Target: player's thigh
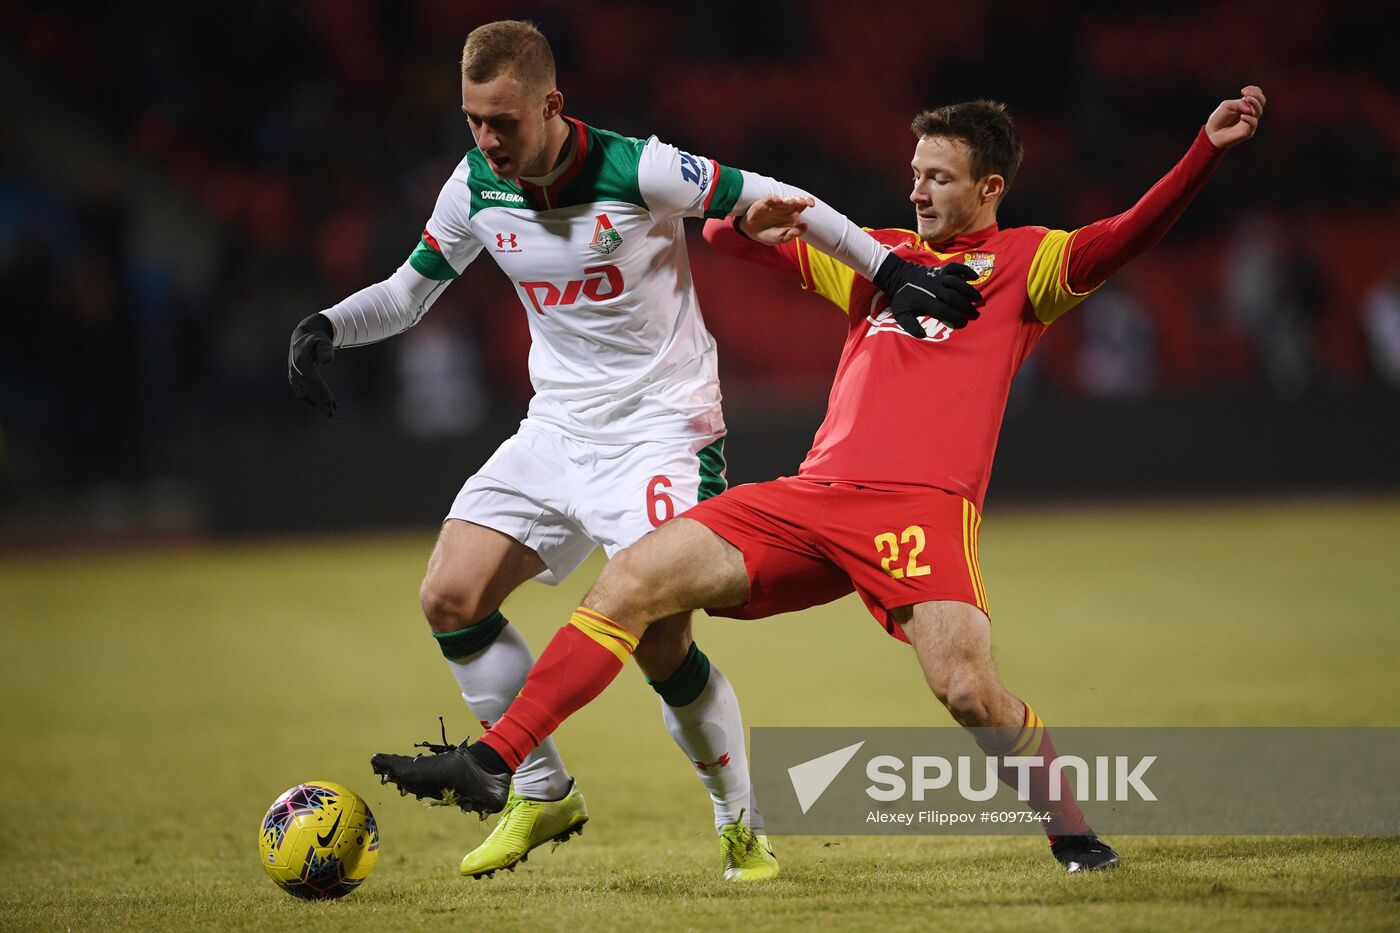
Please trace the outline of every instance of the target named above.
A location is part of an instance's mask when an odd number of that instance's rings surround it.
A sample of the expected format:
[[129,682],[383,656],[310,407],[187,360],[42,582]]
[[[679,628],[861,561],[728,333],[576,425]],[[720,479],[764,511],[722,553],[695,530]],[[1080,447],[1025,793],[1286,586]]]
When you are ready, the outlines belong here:
[[527,424],[500,447],[480,470],[466,481],[453,503],[446,517],[490,529],[517,542],[535,553],[543,563],[537,579],[551,585],[561,582],[593,551],[595,543],[570,513],[580,485],[588,474],[577,466],[580,443],[541,427]]
[[960,496],[935,490],[894,491],[849,488],[832,491],[824,526],[826,541],[835,561],[845,570],[871,613],[892,634],[900,634],[895,611],[922,603],[947,600],[965,603],[985,615],[985,599],[977,557],[977,515],[972,505]]
[[429,561],[420,593],[422,607],[430,622],[448,625],[473,622],[495,611],[509,594],[521,584],[544,571],[547,565],[534,550],[500,531],[460,519],[449,519],[444,522]]
[[585,606],[629,627],[644,627],[652,622],[699,608],[737,605],[747,598],[748,578],[740,551],[701,523],[678,517],[620,552],[609,562],[585,600]]
[[748,583],[743,602],[705,606],[711,615],[744,619],[758,619],[828,603],[852,592],[851,578],[831,561],[821,546],[821,527],[826,506],[826,486],[785,477],[779,480],[738,486],[719,496],[703,501],[682,517],[703,524],[738,551]]
[[926,679],[936,694],[943,700],[956,689],[959,678],[996,678],[991,652],[991,624],[987,616],[975,606],[960,600],[935,600],[895,609],[892,614],[915,650]]
[[992,746],[999,747],[1012,740],[1023,724],[1026,706],[1005,688],[995,667],[991,652],[991,622],[979,608],[964,601],[944,600],[927,602],[895,611],[907,639],[913,644],[928,685],[957,721],[966,726],[989,729],[983,736]]

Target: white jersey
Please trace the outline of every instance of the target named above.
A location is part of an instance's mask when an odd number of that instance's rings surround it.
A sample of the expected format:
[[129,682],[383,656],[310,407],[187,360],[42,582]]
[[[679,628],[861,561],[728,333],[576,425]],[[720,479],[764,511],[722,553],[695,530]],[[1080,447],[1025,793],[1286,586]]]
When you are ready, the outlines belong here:
[[[691,277],[682,222],[686,217],[725,217],[768,195],[809,197],[806,192],[681,151],[657,140],[626,137],[567,119],[572,134],[572,159],[547,187],[495,177],[478,149],[467,153],[443,189],[416,249],[396,274],[322,312],[332,321],[335,346],[358,346],[391,337],[418,322],[443,288],[484,250],[491,255],[513,283],[526,314],[532,338],[528,367],[535,392],[526,419],[590,442],[609,444],[712,437],[723,432],[715,343],[704,325]],[[870,279],[885,255],[878,242],[819,200],[803,213],[809,243]]]
[[484,249],[513,282],[527,316],[532,339],[528,369],[535,392],[527,417],[595,443],[706,436],[723,431],[715,343],[704,324],[691,277],[682,222],[685,217],[727,216],[743,188],[741,173],[652,139],[635,140],[572,121],[574,160],[549,188],[495,177],[477,149],[464,158],[444,188],[410,263],[422,276],[442,280],[454,278]]

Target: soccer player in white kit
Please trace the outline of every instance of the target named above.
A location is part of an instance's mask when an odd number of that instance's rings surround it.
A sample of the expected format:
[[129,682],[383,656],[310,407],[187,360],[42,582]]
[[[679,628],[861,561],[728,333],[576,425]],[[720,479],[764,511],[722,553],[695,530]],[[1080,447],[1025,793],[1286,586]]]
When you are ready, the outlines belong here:
[[[288,376],[297,395],[330,415],[335,403],[317,368],[331,360],[334,347],[363,346],[400,333],[418,321],[446,286],[485,250],[514,283],[531,328],[529,370],[535,393],[521,427],[460,490],[443,525],[420,591],[422,610],[468,704],[484,726],[496,721],[518,694],[534,661],[530,648],[499,612],[504,598],[527,579],[557,584],[600,545],[610,557],[674,515],[725,489],[722,416],[715,344],[705,327],[690,276],[682,220],[688,217],[726,217],[765,197],[809,206],[792,232],[924,311],[944,284],[896,258],[839,213],[798,190],[649,139],[632,139],[565,117],[548,40],[530,23],[504,20],[479,27],[467,37],[462,62],[462,102],[476,143],[444,186],[415,251],[392,276],[301,322],[292,336]],[[652,626],[633,656],[660,697],[666,726],[711,795],[728,880],[774,878],[779,870],[751,796],[742,719],[733,687],[692,641],[688,614]],[[513,867],[536,846],[577,832],[588,818],[585,801],[548,739],[519,768],[502,818],[487,839],[461,862],[462,874],[477,877]]]

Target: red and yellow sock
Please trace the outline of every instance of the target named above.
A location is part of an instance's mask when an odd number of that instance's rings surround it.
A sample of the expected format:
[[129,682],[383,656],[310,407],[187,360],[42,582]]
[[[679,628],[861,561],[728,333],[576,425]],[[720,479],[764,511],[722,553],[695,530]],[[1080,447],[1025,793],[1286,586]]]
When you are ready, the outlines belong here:
[[[1023,725],[1012,741],[997,750],[983,746],[985,752],[1002,760],[1013,757],[1038,757],[1042,759],[1042,765],[1029,769],[1029,806],[1035,813],[1050,814],[1050,820],[1042,825],[1052,844],[1061,836],[1088,834],[1092,832],[1062,772],[1059,777],[1058,799],[1052,801],[1050,791],[1050,764],[1058,757],[1046,726],[1029,704],[1023,704],[1025,708]],[[999,763],[998,776],[1003,783],[1015,790],[1018,782],[1018,769]]]
[[574,611],[569,622],[556,633],[532,669],[523,688],[500,719],[480,740],[498,753],[511,770],[516,770],[526,755],[547,738],[566,718],[598,696],[620,671],[637,646],[639,638],[602,615],[581,607]]

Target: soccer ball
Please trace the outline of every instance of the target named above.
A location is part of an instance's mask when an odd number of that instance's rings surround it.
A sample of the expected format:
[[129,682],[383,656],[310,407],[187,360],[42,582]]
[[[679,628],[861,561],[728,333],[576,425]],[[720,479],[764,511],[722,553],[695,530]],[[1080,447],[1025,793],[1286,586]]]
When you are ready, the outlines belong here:
[[368,877],[378,859],[379,841],[377,824],[365,801],[351,790],[333,782],[319,780],[300,784],[278,796],[262,821],[259,843],[262,866],[275,883],[290,894],[305,899],[334,899],[350,893]]

